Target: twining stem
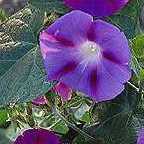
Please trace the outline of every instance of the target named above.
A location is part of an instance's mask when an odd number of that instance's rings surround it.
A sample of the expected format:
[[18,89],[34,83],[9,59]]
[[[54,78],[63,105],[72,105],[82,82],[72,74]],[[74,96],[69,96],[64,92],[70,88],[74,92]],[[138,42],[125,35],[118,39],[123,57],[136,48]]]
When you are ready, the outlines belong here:
[[30,127],[35,127],[35,123],[32,112],[32,104],[31,103],[27,103],[27,105],[26,109],[27,113],[26,118],[28,123]]
[[[55,104],[53,106],[53,110],[56,115],[62,120],[70,127],[79,133],[83,136],[84,136],[92,141],[96,144],[100,144],[101,142],[101,141],[93,137],[84,131],[79,128],[74,124],[70,122],[61,114],[57,108],[56,101]],[[127,83],[134,88],[137,92],[140,92],[140,89],[130,82]],[[144,93],[144,91],[141,92]]]
[[58,119],[57,121],[47,128],[50,129],[51,129],[57,125],[61,120],[62,119]]
[[137,93],[138,92],[140,91],[138,87],[137,87],[133,84],[130,82],[126,82],[135,89],[136,89]]
[[130,86],[134,88],[137,92],[144,94],[144,93],[143,89],[142,92],[140,89],[130,82],[127,82]]
[[53,108],[55,109],[53,109],[56,115],[62,120],[70,127],[79,133],[83,136],[84,136],[92,141],[96,144],[100,144],[100,140],[98,140],[93,137],[79,128],[74,124],[73,124],[68,121],[67,120],[59,111],[56,106],[56,104]]

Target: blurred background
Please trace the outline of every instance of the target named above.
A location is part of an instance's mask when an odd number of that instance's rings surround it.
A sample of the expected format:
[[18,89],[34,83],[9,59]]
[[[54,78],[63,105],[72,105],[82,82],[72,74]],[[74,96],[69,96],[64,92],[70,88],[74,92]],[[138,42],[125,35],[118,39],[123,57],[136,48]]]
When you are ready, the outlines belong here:
[[[4,11],[7,15],[7,16],[11,15],[19,10],[24,7],[28,0],[0,0],[0,10],[3,9]],[[144,30],[144,7],[143,9],[139,18],[140,18],[140,21],[141,25],[143,28]]]
[[6,10],[4,11],[8,14],[6,15],[10,15],[14,13],[20,9],[23,8],[27,1],[28,0],[0,0],[0,8],[4,10]]

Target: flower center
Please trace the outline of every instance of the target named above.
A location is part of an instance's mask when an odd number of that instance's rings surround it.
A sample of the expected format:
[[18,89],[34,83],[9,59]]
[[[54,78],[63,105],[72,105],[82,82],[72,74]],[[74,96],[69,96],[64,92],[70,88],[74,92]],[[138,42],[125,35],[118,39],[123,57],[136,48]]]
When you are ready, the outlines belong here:
[[86,41],[88,42],[83,43],[81,47],[81,54],[85,57],[83,58],[88,58],[90,60],[99,60],[101,57],[101,48],[97,43],[90,41]]

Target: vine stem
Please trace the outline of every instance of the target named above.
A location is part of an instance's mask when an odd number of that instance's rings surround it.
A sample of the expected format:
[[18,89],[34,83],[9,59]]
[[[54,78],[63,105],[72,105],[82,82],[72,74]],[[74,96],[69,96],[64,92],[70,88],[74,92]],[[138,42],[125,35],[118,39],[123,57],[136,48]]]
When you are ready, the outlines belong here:
[[144,94],[144,91],[140,89],[130,82],[126,82],[138,92],[142,94]]
[[76,126],[74,125],[76,124],[73,124],[68,121],[67,120],[59,111],[56,106],[56,104],[53,108],[54,111],[57,116],[62,120],[70,127],[76,131],[81,134],[81,135],[86,137],[94,142],[96,143],[94,144],[99,144],[99,140],[96,139],[87,133],[80,129]]
[[[74,124],[70,123],[59,111],[57,108],[56,101],[55,104],[53,106],[53,112],[62,120],[70,127],[79,133],[83,136],[84,136],[91,140],[96,144],[99,144],[100,140],[97,139],[93,137],[84,131],[79,128]],[[137,92],[140,92],[140,89],[130,82],[126,82],[135,89],[136,89]],[[141,92],[144,93],[144,91]]]
[[138,87],[137,87],[133,84],[130,82],[126,82],[135,89],[136,89],[137,93],[138,92],[140,91]]

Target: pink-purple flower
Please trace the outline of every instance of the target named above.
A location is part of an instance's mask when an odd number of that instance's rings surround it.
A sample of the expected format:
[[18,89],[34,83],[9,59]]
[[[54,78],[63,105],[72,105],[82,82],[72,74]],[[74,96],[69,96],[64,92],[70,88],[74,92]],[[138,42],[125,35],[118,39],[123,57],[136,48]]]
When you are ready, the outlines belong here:
[[15,144],[61,144],[60,139],[57,135],[52,132],[45,129],[29,129],[25,131],[24,130],[23,134],[18,136],[14,143]]
[[40,45],[41,51],[44,61],[45,68],[47,73],[47,81],[56,80],[65,84],[70,87],[74,90],[79,91],[85,93],[89,97],[99,102],[101,101],[110,100],[114,98],[123,91],[125,83],[130,79],[131,75],[131,71],[129,65],[131,57],[130,48],[129,50],[128,41],[123,32],[122,32],[115,26],[99,19],[93,21],[93,17],[90,15],[81,11],[76,10],[71,12],[56,20],[56,22],[44,30],[40,34]]
[[61,98],[62,102],[65,102],[70,100],[72,96],[72,89],[65,84],[60,82],[53,88],[53,91],[58,94]]
[[42,105],[46,105],[48,102],[48,101],[45,96],[38,96],[37,98],[33,99],[32,104],[38,106]]
[[137,140],[137,144],[144,144],[144,129],[141,129],[139,132],[138,139]]
[[112,14],[117,12],[125,6],[129,0],[64,0],[65,4],[73,9],[76,9],[81,10],[95,16],[99,17],[103,16],[107,16],[112,15]]
[[[60,96],[60,97],[63,103],[64,102],[69,101],[71,99],[72,95],[72,89],[65,84],[60,82],[56,84],[50,91],[50,92],[55,93]],[[38,96],[38,97],[32,100],[32,104],[38,106],[46,105],[48,102],[47,98],[44,96]]]

